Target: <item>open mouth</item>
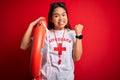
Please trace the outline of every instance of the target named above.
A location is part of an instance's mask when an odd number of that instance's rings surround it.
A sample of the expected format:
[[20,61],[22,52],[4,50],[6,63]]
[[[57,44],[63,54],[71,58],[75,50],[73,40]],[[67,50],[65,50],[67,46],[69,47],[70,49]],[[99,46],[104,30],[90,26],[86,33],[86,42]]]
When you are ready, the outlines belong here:
[[57,23],[59,24],[57,25],[64,25],[64,22],[62,21]]

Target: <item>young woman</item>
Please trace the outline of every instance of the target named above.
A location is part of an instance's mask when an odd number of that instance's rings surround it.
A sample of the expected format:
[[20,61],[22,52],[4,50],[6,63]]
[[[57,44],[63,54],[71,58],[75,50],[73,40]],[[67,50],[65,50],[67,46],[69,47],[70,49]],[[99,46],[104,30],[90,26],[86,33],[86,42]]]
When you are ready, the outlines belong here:
[[[83,25],[79,24],[75,26],[75,30],[71,30],[68,18],[68,13],[66,8],[65,3],[61,2],[57,2],[52,4],[51,5],[48,16],[48,22],[49,36],[45,36],[49,38],[45,38],[44,47],[42,50],[43,56],[42,65],[41,74],[42,72],[41,80],[74,80],[74,61],[78,61],[80,58],[82,54],[82,35]],[[21,43],[21,49],[22,49],[26,50],[27,49],[31,46],[32,42],[31,38],[31,34],[33,27],[37,24],[40,19],[44,18],[45,17],[41,17],[36,20],[30,23],[30,24],[25,34],[24,35],[23,39]]]

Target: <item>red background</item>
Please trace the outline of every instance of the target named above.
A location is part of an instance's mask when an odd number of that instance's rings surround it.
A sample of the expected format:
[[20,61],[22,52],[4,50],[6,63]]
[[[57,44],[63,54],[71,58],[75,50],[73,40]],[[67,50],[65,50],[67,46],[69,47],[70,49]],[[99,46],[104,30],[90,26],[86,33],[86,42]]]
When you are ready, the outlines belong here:
[[[64,0],[66,3],[68,9],[70,21],[72,28],[74,28],[74,25],[79,23],[84,25],[84,29],[83,33],[84,37],[83,42],[83,54],[81,60],[77,62],[75,62],[75,80],[120,80],[120,52],[119,48],[120,42],[120,37],[119,33],[120,27],[119,21],[120,17],[120,4],[119,0]],[[35,20],[36,19],[41,16],[43,16],[47,17],[48,12],[50,3],[56,1],[54,0],[4,0],[0,0],[0,79],[3,80],[30,80],[31,77],[30,72],[30,50],[26,51],[20,50],[20,44],[22,37],[28,26],[30,22]]]

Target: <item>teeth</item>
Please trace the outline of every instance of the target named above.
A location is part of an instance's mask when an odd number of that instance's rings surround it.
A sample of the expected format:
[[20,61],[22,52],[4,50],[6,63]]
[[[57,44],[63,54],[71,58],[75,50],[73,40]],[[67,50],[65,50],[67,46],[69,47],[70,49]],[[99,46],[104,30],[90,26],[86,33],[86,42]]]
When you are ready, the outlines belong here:
[[64,22],[60,22],[57,24],[62,25],[64,24]]

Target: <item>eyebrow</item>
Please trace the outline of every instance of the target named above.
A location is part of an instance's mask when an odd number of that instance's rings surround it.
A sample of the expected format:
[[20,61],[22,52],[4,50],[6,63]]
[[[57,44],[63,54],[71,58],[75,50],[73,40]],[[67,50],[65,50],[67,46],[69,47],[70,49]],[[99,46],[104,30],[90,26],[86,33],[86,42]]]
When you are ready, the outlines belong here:
[[[53,15],[59,15],[59,13],[53,13]],[[63,12],[62,14],[66,13],[67,12]]]

